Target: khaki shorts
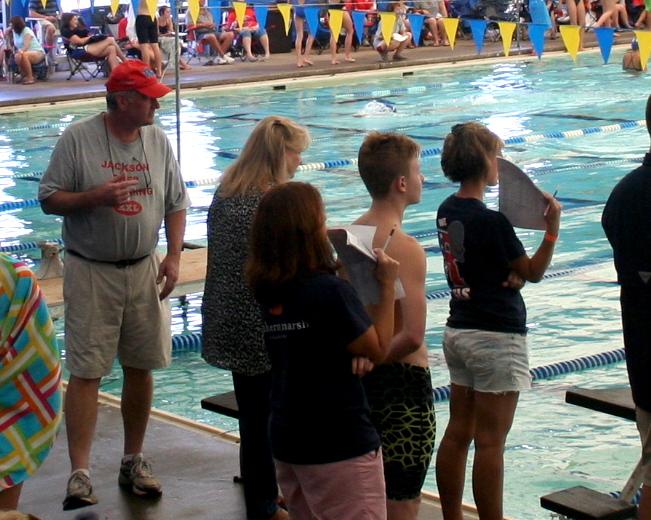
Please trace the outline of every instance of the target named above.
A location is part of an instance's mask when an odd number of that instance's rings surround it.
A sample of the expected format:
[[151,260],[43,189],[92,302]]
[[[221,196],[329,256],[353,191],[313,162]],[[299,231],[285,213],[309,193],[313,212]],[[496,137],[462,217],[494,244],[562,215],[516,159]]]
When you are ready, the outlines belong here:
[[651,486],[651,413],[637,407],[636,410],[636,421],[642,444],[643,483],[646,486]]
[[458,329],[446,327],[444,331],[443,350],[450,374],[451,383],[471,388],[476,391],[490,393],[499,393],[524,390],[531,387],[526,336],[522,334],[497,332],[473,329]]
[[159,301],[160,288],[156,283],[159,261],[155,254],[131,266],[119,267],[110,264],[88,261],[68,253],[65,260],[64,279],[66,366],[71,374],[81,378],[93,379],[108,375],[117,355],[122,366],[148,370],[169,366],[171,359],[171,320],[169,300]]

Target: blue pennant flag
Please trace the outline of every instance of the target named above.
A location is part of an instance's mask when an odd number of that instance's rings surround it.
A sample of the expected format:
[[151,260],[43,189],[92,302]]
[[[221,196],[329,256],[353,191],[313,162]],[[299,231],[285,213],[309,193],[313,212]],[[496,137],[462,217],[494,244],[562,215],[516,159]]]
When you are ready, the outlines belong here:
[[546,4],[545,0],[529,0],[529,9],[531,20],[533,24],[537,24],[544,25],[547,30],[552,27],[551,19]]
[[471,19],[467,21],[469,21],[472,34],[474,41],[476,45],[478,54],[481,53],[484,43],[484,37],[487,24],[486,20],[480,19]]
[[607,64],[609,59],[611,50],[614,40],[614,28],[610,27],[600,27],[593,29],[595,33],[600,48],[601,54],[605,64]]
[[265,28],[266,26],[268,10],[268,6],[258,5],[254,5],[254,10],[256,18],[260,27]]
[[416,46],[420,44],[423,25],[425,17],[424,15],[412,13],[408,15],[408,19],[412,29],[413,41]]
[[177,1],[175,0],[170,0],[170,7],[173,17],[174,22],[178,24],[178,18]]
[[138,13],[140,0],[131,0],[131,4],[133,8],[134,17],[135,15],[136,17]]
[[317,32],[319,25],[319,21],[320,7],[316,6],[304,6],[305,17],[308,25],[309,34],[314,37],[316,37]]
[[364,28],[366,20],[366,13],[361,11],[352,11],[352,18],[354,27],[354,31],[358,42],[361,46],[364,35]]
[[531,23],[533,24],[529,24],[529,37],[532,44],[534,50],[539,59],[540,59],[544,50],[544,39],[545,33],[548,29],[547,25],[539,24],[535,24]]

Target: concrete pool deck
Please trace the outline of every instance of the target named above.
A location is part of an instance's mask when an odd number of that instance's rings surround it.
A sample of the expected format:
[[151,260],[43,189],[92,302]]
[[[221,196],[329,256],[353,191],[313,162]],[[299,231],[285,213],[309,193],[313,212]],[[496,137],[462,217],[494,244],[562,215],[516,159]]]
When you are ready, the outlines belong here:
[[[378,53],[366,46],[353,53],[356,63],[344,63],[342,53],[338,56],[341,61],[338,65],[331,65],[329,51],[312,55],[314,66],[297,69],[293,53],[274,54],[269,61],[252,63],[237,61],[233,65],[205,66],[193,60],[191,70],[180,72],[180,85],[182,89],[198,89],[217,86],[235,86],[239,84],[253,84],[265,81],[287,80],[288,85],[291,81],[312,77],[329,77],[365,71],[395,70],[407,67],[438,64],[448,64],[504,56],[501,42],[487,42],[478,56],[473,39],[458,39],[454,51],[448,47],[421,47],[404,51],[407,60],[395,63],[381,63]],[[38,81],[32,85],[0,83],[0,107],[19,107],[26,105],[72,101],[102,97],[105,93],[104,78],[93,79],[87,82],[77,75],[67,81],[68,71],[55,72],[47,81]],[[518,51],[515,41],[512,46],[511,57],[520,54],[536,59],[531,53],[530,41],[523,41]],[[548,52],[563,52],[564,47],[560,38],[546,41],[543,59]],[[597,46],[593,33],[586,33],[584,45],[587,50]],[[629,43],[634,33],[616,33],[621,34],[615,43]],[[174,71],[169,69],[163,80],[170,86],[174,86]]]
[[[239,452],[236,436],[162,412],[154,410],[150,421],[144,450],[163,486],[164,495],[157,501],[137,498],[119,488],[117,478],[122,450],[122,422],[117,398],[103,394],[100,398],[98,422],[91,459],[94,491],[100,502],[96,505],[72,511],[63,511],[61,505],[69,472],[65,428],[63,424],[51,453],[36,475],[25,483],[20,502],[20,510],[46,520],[245,520],[243,492],[240,484],[233,483],[233,476],[239,474]],[[423,500],[418,520],[442,520],[439,504],[434,496],[426,495]],[[474,520],[478,518],[469,508],[466,520]]]

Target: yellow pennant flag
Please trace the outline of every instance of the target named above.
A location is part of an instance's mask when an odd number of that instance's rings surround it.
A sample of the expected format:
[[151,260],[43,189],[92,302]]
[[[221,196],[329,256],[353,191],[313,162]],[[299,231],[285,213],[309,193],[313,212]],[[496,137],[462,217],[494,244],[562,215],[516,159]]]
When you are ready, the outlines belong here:
[[188,0],[188,11],[190,15],[192,22],[193,26],[194,25],[198,23],[198,18],[200,10],[199,1],[200,0]]
[[513,35],[517,25],[515,22],[508,22],[500,21],[498,25],[503,46],[504,54],[505,56],[509,56]]
[[111,11],[113,16],[117,16],[116,15],[119,8],[119,1],[121,0],[111,0]]
[[158,1],[156,0],[146,0],[146,2],[150,16],[151,16],[152,20],[155,20],[157,12]]
[[244,22],[246,7],[246,2],[238,1],[231,2],[235,12],[237,22],[239,27],[242,28],[244,27]]
[[581,35],[581,27],[574,25],[560,25],[560,31],[562,39],[567,51],[571,56],[574,61],[576,62],[578,51],[579,51]]
[[444,26],[451,49],[454,49],[459,22],[459,18],[443,18],[443,22]]
[[47,4],[47,0],[41,0],[41,1],[43,8],[44,9],[45,9]]
[[285,3],[278,3],[277,6],[278,10],[280,11],[283,18],[285,27],[286,35],[288,35],[291,22],[291,4]]
[[380,12],[381,31],[385,43],[388,47],[391,42],[395,24],[396,20],[396,13],[392,12]]
[[636,37],[638,42],[640,54],[640,61],[643,68],[646,72],[649,58],[651,54],[651,32],[647,31],[634,31]]
[[340,33],[343,21],[343,11],[336,9],[329,9],[329,26],[332,34],[336,41]]

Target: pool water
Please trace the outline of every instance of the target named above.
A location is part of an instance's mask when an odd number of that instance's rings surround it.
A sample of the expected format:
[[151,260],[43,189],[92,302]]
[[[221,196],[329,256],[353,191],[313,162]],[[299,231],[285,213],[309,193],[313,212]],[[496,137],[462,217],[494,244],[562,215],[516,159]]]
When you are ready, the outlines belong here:
[[[257,120],[276,113],[293,118],[310,128],[314,143],[303,155],[304,164],[354,158],[366,132],[373,129],[399,131],[414,137],[425,150],[439,148],[453,123],[479,119],[504,139],[611,125],[642,119],[651,79],[621,72],[621,53],[614,51],[610,65],[603,66],[598,53],[585,53],[575,65],[568,56],[486,63],[460,67],[418,69],[405,76],[398,70],[382,76],[339,79],[318,84],[288,84],[283,91],[266,86],[182,94],[182,164],[185,181],[215,181],[237,153]],[[551,270],[566,274],[523,288],[527,308],[532,367],[622,348],[617,290],[609,247],[599,224],[603,205],[614,184],[637,164],[648,148],[649,138],[644,126],[607,133],[592,133],[576,138],[549,138],[507,146],[504,152],[548,192],[557,191],[565,207],[559,241]],[[574,484],[608,492],[620,490],[637,460],[639,442],[634,424],[564,404],[564,392],[569,386],[604,387],[627,382],[624,363],[537,381],[532,391],[523,393],[506,451],[505,514],[516,519],[537,519],[550,517],[539,505],[539,496]],[[103,103],[97,102],[59,109],[33,109],[3,114],[0,120],[0,204],[36,198],[38,173],[46,169],[51,151],[65,124],[103,109]],[[156,373],[156,407],[230,430],[238,428],[234,421],[200,410],[200,398],[231,388],[230,374],[206,365],[197,352],[176,353],[172,367]],[[435,295],[447,289],[436,242],[434,216],[439,203],[455,189],[441,174],[438,154],[421,160],[426,182],[422,202],[406,211],[405,230],[419,234],[428,252],[427,292]],[[300,171],[296,179],[311,182],[324,193],[330,225],[350,224],[370,202],[353,166]],[[0,211],[0,246],[60,237],[60,218],[43,215],[38,207]],[[429,300],[427,338],[434,387],[449,383],[440,344],[448,306],[446,297]],[[193,207],[189,214],[186,240],[205,243],[205,219],[214,186],[190,188]],[[173,310],[173,334],[200,331],[200,295],[190,295],[185,306],[175,302]],[[163,101],[158,121],[175,143],[173,99]],[[396,112],[364,117],[366,104],[378,100],[392,103]],[[102,382],[102,389],[119,395],[122,377],[118,367]],[[530,254],[541,241],[541,232],[519,230],[518,234]],[[437,404],[438,443],[448,420],[447,403]],[[432,470],[425,488],[437,492]],[[496,192],[487,195],[487,204],[496,208]],[[466,501],[472,502],[470,483],[466,484]],[[35,251],[20,254],[31,261]],[[31,180],[16,176],[32,173]]]

